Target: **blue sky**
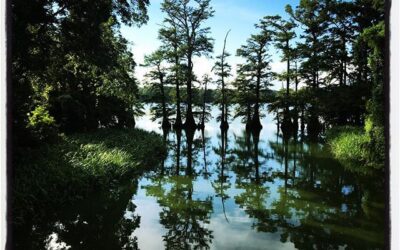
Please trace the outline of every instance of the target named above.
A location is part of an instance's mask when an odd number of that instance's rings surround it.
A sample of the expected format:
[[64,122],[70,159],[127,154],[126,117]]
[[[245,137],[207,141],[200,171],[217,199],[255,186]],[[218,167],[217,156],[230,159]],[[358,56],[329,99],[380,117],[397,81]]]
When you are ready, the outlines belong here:
[[[283,17],[289,17],[284,10],[287,3],[294,7],[298,4],[299,0],[287,0],[283,1],[277,0],[211,0],[211,5],[215,11],[214,17],[211,18],[204,24],[211,28],[211,35],[214,39],[214,52],[212,57],[214,57],[222,52],[223,41],[226,33],[230,28],[231,30],[227,40],[227,51],[232,54],[228,61],[232,66],[233,77],[235,76],[236,64],[244,60],[235,56],[236,51],[241,45],[246,43],[246,39],[252,34],[256,32],[254,26],[263,16],[280,14]],[[148,54],[157,49],[161,44],[157,38],[159,29],[165,15],[161,12],[160,7],[162,0],[150,0],[150,5],[148,10],[149,20],[147,24],[139,28],[123,26],[121,30],[123,36],[127,38],[131,43],[135,59],[138,64],[143,62],[144,55]],[[207,58],[203,57],[194,59],[194,73],[200,77],[207,72],[212,76],[211,69],[215,61],[211,58]],[[273,61],[271,65],[273,71],[284,71],[284,63],[280,62],[279,53],[272,45],[269,50]],[[138,66],[135,73],[139,80],[143,80],[146,69]],[[274,81],[274,89],[281,87],[281,83]]]

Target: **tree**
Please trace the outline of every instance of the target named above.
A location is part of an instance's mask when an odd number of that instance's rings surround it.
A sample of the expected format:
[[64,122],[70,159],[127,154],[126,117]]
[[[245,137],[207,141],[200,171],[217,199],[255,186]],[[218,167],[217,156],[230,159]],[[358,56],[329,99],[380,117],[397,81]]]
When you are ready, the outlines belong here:
[[[300,72],[302,76],[304,83],[313,90],[316,96],[319,88],[323,81],[321,74],[321,70],[325,68],[324,63],[327,63],[323,56],[326,47],[327,31],[328,25],[327,18],[328,18],[326,5],[324,1],[308,0],[302,0],[294,11],[290,5],[286,5],[286,12],[303,27],[303,31],[299,37],[304,41],[298,44],[299,55],[302,60],[300,67]],[[311,100],[310,115],[308,119],[308,132],[310,136],[315,137],[320,133],[320,126],[317,111],[317,104],[315,100]]]
[[127,47],[127,42],[120,34],[118,29],[122,23],[129,25],[136,24],[140,25],[147,21],[147,10],[148,0],[132,1],[102,1],[90,2],[55,0],[38,1],[29,3],[17,0],[12,3],[12,68],[13,121],[15,140],[19,144],[32,144],[32,136],[41,139],[50,137],[43,134],[53,126],[64,132],[73,132],[81,130],[95,129],[99,126],[125,126],[134,124],[132,106],[136,105],[136,82],[132,73],[135,65],[132,56]]
[[242,67],[239,65],[237,72],[237,76],[234,82],[233,80],[233,85],[236,90],[233,98],[235,103],[237,103],[235,110],[234,118],[243,117],[241,121],[246,124],[246,129],[250,129],[250,126],[253,112],[252,108],[254,99],[253,91],[253,87],[250,83],[250,79],[246,76],[246,72],[242,72]]
[[206,74],[203,77],[202,84],[204,85],[203,94],[202,111],[201,118],[200,127],[204,129],[205,123],[205,122],[209,120],[208,117],[211,116],[209,112],[210,108],[207,104],[206,101],[207,86],[209,82],[211,82],[212,79]]
[[151,83],[159,88],[161,100],[162,116],[162,128],[168,128],[171,126],[169,120],[169,109],[167,105],[166,98],[165,90],[164,90],[166,83],[166,69],[164,64],[165,58],[165,54],[162,50],[157,50],[144,58],[144,66],[153,68],[145,75],[153,81],[158,81],[157,83]]
[[166,58],[171,65],[170,71],[172,72],[168,81],[175,84],[175,92],[176,112],[176,116],[174,126],[176,128],[182,128],[181,100],[181,96],[180,87],[184,81],[184,66],[182,62],[184,54],[182,50],[183,44],[182,46],[183,40],[182,35],[178,33],[177,27],[176,20],[171,18],[165,18],[164,22],[164,26],[159,31],[159,39],[163,42],[162,49],[165,53]]
[[226,46],[226,42],[230,29],[226,34],[224,41],[224,45],[223,47],[222,54],[218,56],[217,55],[217,60],[213,68],[213,70],[218,77],[217,82],[217,83],[221,88],[221,97],[220,104],[221,106],[220,127],[226,129],[229,127],[228,120],[228,105],[227,101],[226,84],[225,79],[230,76],[231,67],[226,61],[226,57],[228,57],[231,55],[225,50]]
[[[385,128],[384,105],[384,91],[383,87],[385,82],[384,69],[385,41],[385,26],[384,21],[380,21],[380,22],[365,29],[361,35],[362,39],[367,42],[369,47],[373,49],[373,53],[368,58],[369,62],[369,66],[372,72],[372,94],[371,99],[368,100],[367,105],[367,110],[368,114],[366,124],[366,131],[370,139],[368,147],[369,149],[370,157],[369,161],[381,167],[384,165],[385,155],[385,136],[384,132]],[[378,3],[376,7],[378,9],[383,13],[383,6]]]
[[240,47],[237,51],[237,55],[245,58],[246,62],[242,65],[240,65],[240,70],[250,79],[249,84],[253,85],[253,88],[255,92],[255,102],[253,116],[251,120],[250,126],[254,129],[261,129],[262,127],[260,120],[260,116],[259,112],[261,101],[261,97],[260,95],[261,91],[270,86],[269,78],[271,77],[269,62],[270,62],[268,53],[267,52],[267,47],[272,39],[272,35],[269,31],[265,30],[261,30],[260,34],[253,35],[247,40],[247,44]]
[[[271,32],[273,35],[273,39],[277,48],[282,51],[282,61],[286,61],[287,68],[284,76],[286,79],[286,95],[285,112],[282,123],[282,131],[287,132],[292,128],[290,119],[289,114],[289,94],[291,74],[290,66],[293,55],[292,49],[290,45],[291,40],[295,38],[296,36],[294,29],[296,27],[295,23],[291,20],[284,20],[279,16],[267,16],[262,19],[260,26],[261,28],[266,30],[266,32]],[[293,122],[297,123],[297,119]]]
[[214,12],[210,5],[210,0],[196,0],[193,2],[189,0],[165,0],[162,4],[162,11],[167,14],[167,22],[176,24],[176,30],[182,40],[181,49],[186,61],[185,73],[187,93],[187,105],[185,126],[187,127],[194,128],[196,124],[194,118],[192,108],[192,83],[194,78],[193,69],[193,56],[199,56],[206,55],[212,51],[213,47],[209,36],[210,30],[208,27],[202,27],[203,23],[209,18],[213,16]]
[[349,48],[355,35],[354,8],[354,2],[334,1],[327,1],[328,17],[328,29],[330,36],[328,47],[326,50],[327,69],[330,73],[328,80],[333,80],[338,81],[340,87],[341,86],[349,84],[348,77],[348,71],[347,69],[350,65]]

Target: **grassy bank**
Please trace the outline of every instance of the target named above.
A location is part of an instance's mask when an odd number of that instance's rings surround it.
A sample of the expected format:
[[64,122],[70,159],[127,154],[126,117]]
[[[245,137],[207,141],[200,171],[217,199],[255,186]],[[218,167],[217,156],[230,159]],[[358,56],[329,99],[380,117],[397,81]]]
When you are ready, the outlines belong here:
[[95,132],[68,136],[62,136],[59,142],[55,144],[46,144],[36,148],[17,149],[13,150],[13,170],[14,174],[13,181],[13,218],[16,223],[24,218],[43,209],[46,212],[48,207],[63,205],[84,197],[94,190],[102,189],[119,182],[125,178],[134,176],[149,168],[156,167],[165,153],[160,135],[136,129],[104,129]]
[[372,155],[381,152],[371,152],[371,139],[367,132],[363,128],[355,127],[339,127],[330,130],[327,132],[326,137],[327,142],[334,157],[340,161],[347,168],[357,172],[363,172],[365,173],[373,171],[377,169],[383,169],[383,162],[377,162],[371,157]]

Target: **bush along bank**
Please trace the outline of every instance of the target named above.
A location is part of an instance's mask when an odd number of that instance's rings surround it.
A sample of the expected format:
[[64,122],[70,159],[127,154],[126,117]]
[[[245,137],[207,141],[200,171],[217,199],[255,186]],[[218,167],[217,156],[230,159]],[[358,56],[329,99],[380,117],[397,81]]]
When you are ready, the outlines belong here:
[[[377,131],[372,131],[367,121],[365,128],[347,126],[334,128],[330,129],[326,134],[326,140],[331,152],[335,158],[339,160],[346,168],[356,172],[365,173],[370,173],[377,170],[383,170],[384,166],[384,135],[382,130],[379,137],[376,135]],[[375,139],[377,138],[382,138],[379,140]]]
[[166,154],[166,150],[163,146],[162,139],[159,135],[136,129],[102,129],[95,132],[62,136],[58,143],[50,144],[44,144],[37,148],[16,148],[13,152],[13,166],[12,215],[14,223],[18,223],[34,214],[41,211],[47,211],[49,207],[57,207],[83,198],[95,190],[106,188],[127,178],[137,178],[144,171],[158,166],[162,159]]

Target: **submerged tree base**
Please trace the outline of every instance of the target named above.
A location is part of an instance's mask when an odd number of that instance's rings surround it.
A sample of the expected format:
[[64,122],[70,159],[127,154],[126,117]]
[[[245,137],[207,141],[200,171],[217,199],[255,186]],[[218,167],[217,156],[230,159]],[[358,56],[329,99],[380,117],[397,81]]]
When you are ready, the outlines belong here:
[[253,120],[250,122],[246,123],[246,130],[251,131],[258,131],[262,129],[264,127],[261,124],[260,120],[258,118],[257,120]]
[[171,123],[167,120],[169,119],[163,119],[162,126],[163,129],[170,129],[171,127]]
[[175,129],[182,129],[183,128],[183,124],[180,120],[180,122],[175,122],[172,127]]
[[229,123],[226,121],[222,122],[221,121],[220,128],[223,130],[227,130],[229,127]]

